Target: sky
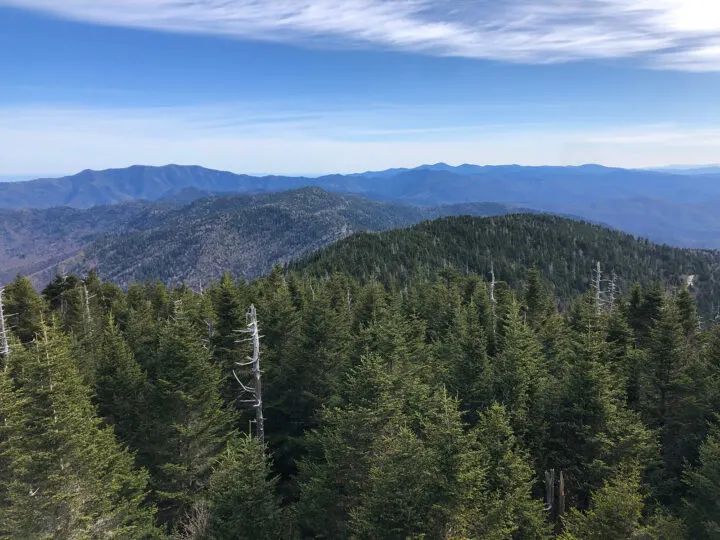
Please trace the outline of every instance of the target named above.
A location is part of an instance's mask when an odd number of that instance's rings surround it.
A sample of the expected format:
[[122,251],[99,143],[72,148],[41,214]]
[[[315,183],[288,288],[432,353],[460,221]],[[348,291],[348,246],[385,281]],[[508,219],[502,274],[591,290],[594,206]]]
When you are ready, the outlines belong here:
[[245,173],[310,174],[357,172],[438,162],[487,164],[572,165],[591,163],[628,167],[717,163],[720,159],[720,4],[716,0],[7,0],[0,0],[0,178],[69,174],[80,170],[170,163],[193,164]]

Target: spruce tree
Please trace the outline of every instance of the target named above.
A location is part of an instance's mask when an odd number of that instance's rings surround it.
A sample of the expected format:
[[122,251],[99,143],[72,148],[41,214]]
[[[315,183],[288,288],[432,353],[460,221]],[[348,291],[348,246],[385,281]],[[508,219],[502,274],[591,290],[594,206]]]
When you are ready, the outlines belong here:
[[95,370],[95,396],[99,413],[109,424],[113,425],[118,438],[135,450],[143,445],[139,439],[142,434],[141,427],[148,413],[148,391],[147,376],[135,359],[132,352],[120,333],[112,316],[101,338]]
[[586,507],[591,491],[600,488],[604,479],[622,462],[635,459],[646,464],[657,458],[656,449],[651,432],[643,425],[637,414],[626,407],[622,389],[603,360],[607,346],[601,333],[597,331],[576,336],[575,355],[568,369],[567,375],[560,383],[560,391],[549,409],[548,419],[550,426],[544,446],[540,452],[542,469],[563,471],[568,491],[568,502],[580,507]]
[[548,368],[540,344],[531,328],[522,320],[518,304],[513,302],[503,320],[504,329],[500,344],[501,350],[493,361],[493,378],[495,399],[505,406],[510,417],[513,428],[517,435],[530,444],[537,444],[537,440],[546,430],[544,419],[550,380]]
[[292,537],[292,528],[286,511],[281,508],[277,491],[277,478],[273,477],[271,462],[265,454],[265,449],[259,440],[248,436],[229,442],[213,471],[207,493],[207,507],[209,514],[207,538],[213,540],[278,540]]
[[138,459],[150,470],[152,487],[159,506],[161,519],[166,522],[172,522],[197,499],[198,495],[206,488],[214,461],[233,431],[232,414],[225,408],[219,390],[222,380],[219,369],[212,361],[211,352],[186,317],[181,307],[177,305],[175,316],[166,323],[160,333],[157,354],[148,370],[149,393],[148,398],[148,410],[142,433],[142,441]]
[[243,305],[238,290],[229,273],[225,272],[218,286],[209,291],[213,298],[216,321],[212,338],[214,360],[221,370],[224,380],[222,391],[226,403],[235,405],[238,397],[238,387],[232,371],[237,368],[236,363],[245,361],[238,341],[243,337],[237,332],[246,328],[245,312],[248,306]]
[[647,425],[658,432],[663,453],[663,465],[655,481],[659,496],[666,500],[680,487],[680,477],[684,460],[692,457],[693,449],[686,446],[690,441],[685,438],[688,421],[695,423],[694,390],[692,380],[689,376],[689,352],[676,309],[673,305],[668,305],[663,310],[650,331],[651,344],[641,380],[641,409]]
[[132,456],[116,442],[111,428],[102,426],[90,399],[90,389],[85,386],[71,357],[68,341],[54,328],[41,327],[41,335],[31,349],[18,351],[12,355],[8,373],[15,374],[13,388],[9,388],[7,373],[3,375],[2,389],[3,395],[2,414],[5,418],[0,459],[7,467],[4,475],[9,478],[5,495],[6,502],[0,508],[0,526],[10,538],[144,538],[159,537],[160,533],[154,524],[154,507],[145,503],[147,472],[135,470]]
[[674,299],[681,325],[685,336],[689,339],[694,338],[699,329],[700,324],[698,316],[696,303],[687,285],[681,288]]
[[453,327],[437,353],[448,366],[448,373],[447,380],[448,390],[460,398],[462,408],[469,413],[469,418],[473,418],[482,407],[486,406],[492,401],[493,391],[493,374],[487,352],[488,344],[484,322],[480,318],[477,308],[472,300],[468,305],[458,306]]
[[372,355],[362,359],[360,365],[349,371],[343,386],[345,407],[324,408],[319,429],[308,434],[309,455],[300,464],[300,498],[297,508],[302,534],[317,537],[344,539],[350,536],[348,516],[358,505],[370,474],[372,449],[377,438],[387,424],[398,416],[403,399],[392,391],[396,383],[388,371],[385,361],[378,356]]
[[527,273],[525,286],[522,299],[522,311],[528,324],[534,328],[538,328],[547,320],[554,310],[553,301],[552,297],[549,295],[543,282],[540,273],[536,268],[531,268]]
[[41,298],[36,292],[30,280],[25,277],[19,276],[12,282],[5,286],[5,293],[3,298],[5,311],[9,324],[14,332],[23,343],[30,343],[40,331],[43,314],[45,306]]
[[495,404],[482,414],[477,427],[472,433],[473,443],[459,456],[459,472],[457,478],[458,508],[455,514],[453,527],[456,538],[507,539],[531,539],[550,538],[550,528],[545,518],[542,501],[532,499],[533,474],[528,455],[521,449],[513,433],[508,415],[503,407]]
[[698,465],[687,469],[684,478],[685,483],[689,488],[689,492],[686,502],[687,521],[692,534],[692,538],[701,539],[720,539],[720,427],[716,421],[711,426],[707,437],[700,447],[700,456]]
[[615,474],[598,490],[593,493],[590,508],[584,512],[574,508],[562,518],[566,529],[559,540],[655,539],[662,540],[684,540],[686,536],[685,527],[681,520],[658,513],[648,517],[644,516],[646,504],[641,483],[641,467],[636,463],[630,462],[620,466]]

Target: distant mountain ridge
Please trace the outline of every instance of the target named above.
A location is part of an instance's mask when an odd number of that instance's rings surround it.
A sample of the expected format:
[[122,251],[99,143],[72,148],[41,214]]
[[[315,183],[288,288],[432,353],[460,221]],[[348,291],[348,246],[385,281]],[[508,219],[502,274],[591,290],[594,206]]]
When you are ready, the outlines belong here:
[[202,193],[190,188],[160,202],[137,201],[83,210],[68,208],[25,210],[0,210],[0,283],[10,280],[18,273],[30,275],[37,284],[44,285],[59,271],[84,272],[94,266],[105,278],[125,286],[133,280],[140,281],[158,279],[170,284],[207,282],[227,271],[248,278],[259,276],[276,264],[282,264],[359,231],[376,231],[408,226],[422,221],[448,215],[496,215],[527,210],[494,203],[478,203],[433,207],[419,207],[370,200],[357,196],[346,196],[311,187],[286,192],[254,195],[227,195],[208,198],[198,198]]
[[355,194],[381,201],[426,206],[484,201],[529,208],[557,214],[571,214],[612,226],[657,242],[688,247],[720,248],[720,216],[710,209],[720,204],[720,173],[691,174],[672,171],[632,170],[590,164],[576,167],[528,167],[516,165],[488,166],[466,164],[455,167],[443,162],[410,169],[400,168],[346,175],[329,175],[315,178],[275,176],[258,177],[191,166],[170,165],[162,167],[137,166],[101,171],[85,171],[70,177],[0,184],[0,208],[47,208],[57,206],[81,208],[139,200],[187,203],[210,195],[236,193],[255,194],[278,192],[305,187],[317,187],[341,194]]

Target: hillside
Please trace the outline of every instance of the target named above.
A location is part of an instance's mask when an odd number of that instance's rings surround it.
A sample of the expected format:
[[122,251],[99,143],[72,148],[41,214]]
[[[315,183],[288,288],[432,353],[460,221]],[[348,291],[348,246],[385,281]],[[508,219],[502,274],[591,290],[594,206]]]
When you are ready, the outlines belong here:
[[[232,195],[198,200],[187,206],[162,206],[151,215],[141,214],[116,229],[108,229],[64,261],[62,270],[82,272],[94,266],[104,278],[125,286],[132,281],[161,280],[172,285],[184,282],[191,284],[205,283],[227,271],[248,278],[259,276],[277,264],[283,264],[360,231],[375,231],[403,227],[440,216],[457,214],[492,215],[522,210],[491,203],[456,205],[428,208],[381,202],[326,192],[318,188],[306,188],[277,194],[249,195]],[[37,283],[43,283],[52,278],[53,269],[34,276]]]
[[360,195],[382,201],[425,206],[486,201],[531,208],[557,214],[573,214],[660,242],[685,247],[720,248],[720,219],[712,209],[720,200],[720,174],[682,174],[676,171],[633,170],[589,165],[574,167],[479,166],[467,164],[456,167],[440,163],[409,169],[393,169],[345,175],[330,175],[317,178],[270,176],[257,177],[191,166],[170,165],[162,167],[137,166],[99,171],[87,170],[70,177],[0,184],[0,208],[46,208],[60,206],[83,208],[136,200],[163,201],[186,204],[198,198],[218,194],[256,194],[282,191],[312,186],[339,193]]
[[47,209],[17,210],[0,209],[0,283],[10,280],[18,273],[29,275],[46,272],[52,272],[57,264],[74,255],[93,240],[108,231],[123,231],[137,227],[142,227],[169,209],[170,205],[142,202],[134,202],[108,206],[100,206],[87,210],[82,210],[65,207]]
[[488,276],[493,265],[498,279],[517,287],[521,284],[528,268],[535,266],[554,287],[556,296],[567,298],[588,290],[594,265],[600,260],[607,278],[616,273],[620,291],[627,292],[633,283],[659,281],[667,285],[676,286],[686,281],[688,275],[695,275],[695,292],[702,311],[706,314],[717,311],[720,291],[720,252],[682,249],[661,245],[588,223],[547,215],[506,215],[486,218],[449,217],[417,225],[408,229],[355,235],[292,264],[291,269],[317,276],[345,272],[365,280],[373,278],[388,284],[403,284],[416,279],[427,279],[440,269],[450,265],[462,272],[477,272]]

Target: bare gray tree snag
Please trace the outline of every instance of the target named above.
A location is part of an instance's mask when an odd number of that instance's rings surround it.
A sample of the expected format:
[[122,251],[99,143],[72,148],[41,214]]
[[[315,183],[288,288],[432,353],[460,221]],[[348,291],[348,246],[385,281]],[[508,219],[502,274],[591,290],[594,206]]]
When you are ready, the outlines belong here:
[[557,475],[555,469],[551,469],[545,472],[546,504],[545,509],[549,514],[550,518],[560,523],[560,519],[565,510],[566,499],[564,475],[561,470]]
[[8,343],[7,330],[4,312],[3,300],[4,288],[0,288],[0,356],[7,357],[9,356],[10,351]]
[[252,372],[253,382],[247,385],[242,382],[234,369],[233,371],[234,376],[242,390],[241,395],[249,394],[251,398],[241,400],[241,402],[250,404],[256,410],[256,435],[262,444],[264,444],[264,418],[263,411],[261,371],[260,366],[260,337],[256,309],[252,304],[246,315],[247,328],[238,332],[250,334],[251,336],[238,342],[248,341],[252,343],[253,350],[252,357],[247,357],[245,362],[236,362],[237,367],[250,367]]
[[546,503],[545,510],[549,512],[553,511],[555,500],[555,469],[550,470],[545,472]]
[[89,323],[93,320],[92,319],[90,308],[90,298],[87,287],[84,283],[83,288],[84,302],[86,322]]
[[617,286],[617,275],[613,270],[612,277],[610,283],[610,290],[609,294],[610,294],[609,300],[610,308],[614,308],[618,291]]
[[491,277],[490,290],[491,312],[493,336],[495,338],[496,330],[496,309],[495,286],[496,282],[494,269],[494,265],[495,264],[491,263]]
[[600,313],[602,304],[602,277],[601,264],[598,260],[594,274],[593,283],[593,287],[595,292],[596,308],[598,313]]

